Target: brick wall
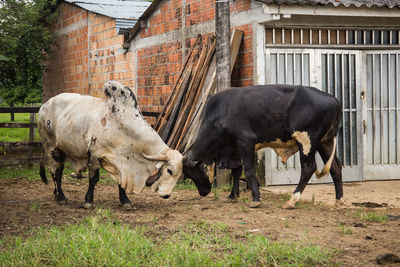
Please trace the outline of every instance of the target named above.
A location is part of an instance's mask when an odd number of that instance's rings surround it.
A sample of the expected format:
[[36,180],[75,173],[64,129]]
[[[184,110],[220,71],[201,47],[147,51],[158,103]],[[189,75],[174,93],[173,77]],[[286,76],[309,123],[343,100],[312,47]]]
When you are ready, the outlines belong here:
[[[201,26],[207,23],[214,23],[215,15],[215,0],[184,0],[185,7],[182,7],[182,0],[165,0],[160,3],[158,8],[147,21],[147,28],[142,28],[138,35],[142,42],[148,41],[148,47],[137,49],[137,90],[139,102],[142,110],[149,111],[159,111],[170,94],[182,64],[183,58],[183,49],[186,45],[186,52],[190,49],[195,36],[187,36],[185,40],[178,38],[174,42],[156,43],[153,41],[156,36],[158,40],[163,40],[163,36],[165,36],[173,31],[180,31],[182,26],[182,17],[185,18],[184,26],[191,27]],[[235,28],[244,31],[244,35],[232,76],[232,86],[247,86],[253,84],[253,30],[251,25],[241,25]],[[231,7],[231,13],[236,13],[247,10],[251,8],[251,0],[237,0],[232,2]],[[210,29],[210,33],[203,34],[203,42],[206,42],[208,35],[213,34]],[[170,38],[165,37],[164,40],[170,40]],[[186,14],[181,14],[183,10]],[[184,47],[183,42],[186,42]]]
[[[64,92],[74,92],[99,96],[103,96],[102,87],[104,82],[111,79],[120,81],[136,91],[140,107],[145,111],[159,111],[171,92],[181,68],[184,53],[188,51],[193,43],[195,36],[182,36],[177,33],[178,39],[164,38],[165,35],[180,32],[183,25],[187,27],[200,27],[207,24],[214,23],[215,13],[215,0],[186,0],[182,7],[182,0],[163,0],[146,23],[146,27],[142,28],[136,38],[147,44],[127,53],[122,48],[124,40],[122,35],[118,35],[115,28],[115,19],[90,12],[65,2],[58,7],[59,17],[54,29],[59,33],[58,44],[48,62],[48,70],[44,76],[44,101],[54,95]],[[253,30],[251,25],[240,25],[235,28],[244,31],[244,35],[232,76],[232,86],[245,86],[253,84]],[[250,9],[251,0],[236,0],[231,3],[231,10],[232,14]],[[203,42],[206,42],[208,36],[213,33],[211,27],[210,32],[203,33]]]
[[47,63],[48,70],[45,73],[43,79],[43,97],[45,101],[52,96],[64,92],[74,92],[84,94],[88,94],[101,97],[103,94],[102,88],[105,81],[110,80],[117,80],[133,88],[135,77],[135,68],[134,53],[127,53],[122,49],[123,39],[123,35],[118,34],[115,27],[115,19],[87,11],[81,8],[70,4],[62,3],[57,10],[59,14],[57,23],[55,25],[55,30],[58,34],[57,44]]
[[55,25],[55,29],[58,33],[57,44],[54,48],[47,63],[47,70],[44,74],[43,81],[43,97],[45,101],[52,96],[66,91],[71,92],[88,93],[88,68],[87,64],[88,58],[88,52],[87,39],[88,35],[87,18],[87,12],[79,8],[62,4],[58,10],[59,14],[57,23]]

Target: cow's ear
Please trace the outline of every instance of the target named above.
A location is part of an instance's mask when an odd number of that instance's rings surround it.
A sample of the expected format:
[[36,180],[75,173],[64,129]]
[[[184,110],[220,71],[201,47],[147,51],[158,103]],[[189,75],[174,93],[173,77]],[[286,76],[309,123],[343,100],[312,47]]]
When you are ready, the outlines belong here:
[[162,169],[160,168],[161,169],[156,169],[156,170],[151,176],[146,179],[146,186],[150,186],[156,182],[160,177],[162,173]]

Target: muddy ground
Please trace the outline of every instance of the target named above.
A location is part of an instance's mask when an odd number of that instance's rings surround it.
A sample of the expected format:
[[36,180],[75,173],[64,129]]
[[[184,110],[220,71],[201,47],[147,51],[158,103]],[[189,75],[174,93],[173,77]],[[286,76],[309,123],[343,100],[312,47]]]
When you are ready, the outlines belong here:
[[[199,196],[197,191],[185,190],[175,190],[169,200],[162,199],[146,188],[140,195],[129,195],[133,205],[132,209],[127,210],[119,206],[117,184],[98,184],[95,193],[95,207],[109,208],[119,219],[132,225],[159,225],[160,235],[172,235],[180,224],[204,220],[210,223],[217,222],[224,223],[239,234],[250,232],[264,235],[272,240],[303,240],[320,246],[341,250],[336,259],[342,266],[375,266],[377,256],[386,253],[393,253],[400,256],[400,200],[397,195],[400,191],[400,181],[389,182],[345,184],[346,205],[340,209],[334,208],[334,192],[333,185],[308,185],[302,201],[292,210],[285,210],[281,208],[288,196],[287,192],[292,191],[295,187],[270,187],[261,189],[263,205],[256,209],[248,208],[251,198],[250,192],[241,192],[241,197],[238,203],[227,203],[228,192],[220,191],[204,198]],[[45,185],[40,181],[30,181],[17,177],[13,179],[0,179],[0,238],[11,235],[29,235],[29,230],[38,226],[61,225],[79,221],[86,217],[95,214],[97,209],[89,210],[83,209],[83,201],[87,187],[87,180],[64,179],[64,191],[68,200],[67,204],[59,205],[54,201],[52,184]],[[391,221],[385,222],[367,222],[356,216],[357,212],[371,212],[390,214]],[[357,205],[368,201],[379,204],[384,207],[368,208]],[[398,266],[400,263],[392,263],[388,266]]]

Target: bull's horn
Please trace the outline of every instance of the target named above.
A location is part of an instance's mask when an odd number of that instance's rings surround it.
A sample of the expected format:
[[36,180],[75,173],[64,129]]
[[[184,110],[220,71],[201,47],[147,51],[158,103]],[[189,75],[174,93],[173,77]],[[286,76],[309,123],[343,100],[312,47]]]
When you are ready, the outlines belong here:
[[168,159],[165,153],[162,153],[158,155],[147,155],[144,153],[142,153],[145,158],[149,160],[156,161],[168,161]]

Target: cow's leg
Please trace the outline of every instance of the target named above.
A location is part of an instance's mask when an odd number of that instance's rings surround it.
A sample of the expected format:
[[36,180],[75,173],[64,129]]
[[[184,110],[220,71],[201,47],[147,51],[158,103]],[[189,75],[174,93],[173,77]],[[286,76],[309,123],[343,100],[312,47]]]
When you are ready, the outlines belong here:
[[[342,165],[340,161],[335,154],[331,167],[330,171],[334,184],[335,188],[336,200],[336,204],[339,205],[343,204],[343,194],[342,173]],[[333,148],[333,140],[329,140],[331,141],[326,141],[320,144],[319,148],[318,146],[318,151],[321,156],[321,157],[325,164],[328,160],[332,152]]]
[[239,197],[239,179],[242,172],[242,165],[240,165],[240,166],[231,170],[231,174],[233,179],[233,185],[231,193],[229,196],[229,199],[233,202],[237,202],[237,198]]
[[93,207],[94,190],[96,185],[99,180],[99,169],[93,169],[89,167],[89,185],[88,190],[85,197],[85,201],[84,208],[88,209]]
[[56,147],[53,151],[52,149],[51,155],[49,159],[50,163],[50,167],[49,170],[53,179],[53,181],[55,185],[54,193],[56,201],[61,205],[61,204],[65,204],[65,203],[67,199],[64,194],[62,188],[62,182],[61,182],[64,166],[65,159],[66,157],[64,152],[57,148]]
[[243,160],[244,166],[245,175],[250,184],[251,187],[253,200],[250,206],[251,208],[255,208],[261,205],[260,196],[258,185],[256,177],[255,166],[255,155],[254,151],[255,141],[254,143],[255,138],[248,138],[246,139],[242,139],[238,141],[237,146],[239,154],[241,155]]
[[118,186],[119,190],[119,196],[120,202],[122,206],[122,207],[127,208],[131,207],[131,202],[128,197],[127,198],[126,191],[121,187],[120,183]]
[[301,148],[301,144],[300,146],[299,144],[300,150],[301,175],[299,183],[294,191],[293,196],[292,194],[291,199],[284,204],[283,208],[287,209],[294,208],[295,202],[299,201],[301,193],[303,192],[305,188],[311,177],[317,168],[317,166],[315,160],[315,153],[316,153],[315,149],[311,149],[311,150],[306,156],[303,152]]

